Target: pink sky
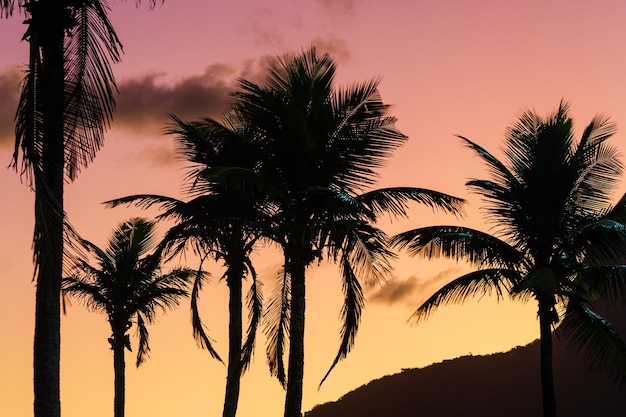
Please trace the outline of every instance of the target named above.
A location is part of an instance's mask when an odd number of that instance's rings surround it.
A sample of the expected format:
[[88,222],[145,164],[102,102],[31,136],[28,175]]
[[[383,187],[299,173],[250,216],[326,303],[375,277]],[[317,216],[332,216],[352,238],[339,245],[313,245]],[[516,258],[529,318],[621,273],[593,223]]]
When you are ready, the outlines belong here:
[[[303,48],[313,43],[330,52],[338,64],[339,85],[380,76],[382,98],[393,105],[399,128],[410,138],[381,174],[380,186],[402,185],[432,188],[467,198],[464,180],[486,174],[478,162],[453,136],[459,133],[496,152],[505,129],[523,109],[532,108],[543,114],[555,110],[562,97],[569,101],[578,132],[598,113],[609,114],[621,129],[611,143],[624,149],[626,122],[626,5],[621,1],[510,1],[320,0],[228,1],[168,0],[153,11],[116,0],[110,16],[125,49],[122,63],[114,67],[121,93],[116,120],[96,161],[66,188],[66,209],[74,226],[86,238],[103,246],[113,226],[130,215],[145,214],[131,209],[104,210],[101,201],[134,193],[177,195],[185,167],[173,157],[171,139],[162,136],[166,112],[175,113],[185,119],[217,114],[224,108],[233,80],[239,76],[256,78],[266,57]],[[426,322],[414,327],[405,321],[433,287],[428,280],[440,284],[462,272],[463,266],[442,262],[419,262],[402,257],[390,285],[368,289],[368,303],[354,350],[342,361],[319,391],[317,386],[338,348],[340,289],[332,264],[310,270],[307,326],[304,410],[336,398],[374,378],[465,354],[501,351],[530,341],[538,335],[534,306],[500,302],[486,298],[477,303],[442,308]],[[31,253],[33,195],[12,170],[0,169],[1,202],[0,213],[0,365],[4,377],[0,381],[0,415],[10,417],[30,415],[32,408],[32,342],[34,307]],[[187,304],[150,327],[152,356],[138,371],[128,354],[127,416],[212,416],[221,413],[226,368],[198,349],[192,338]],[[112,413],[113,387],[112,355],[106,340],[110,333],[104,317],[88,312],[74,302],[62,323],[62,406],[64,417],[104,417]],[[20,71],[27,59],[27,44],[20,41],[24,29],[21,16],[0,20],[0,167],[8,166],[12,150],[12,119],[15,111]],[[269,376],[261,337],[251,371],[243,377],[239,417],[281,415],[284,395],[278,383]],[[226,286],[214,281],[201,296],[207,322],[222,356],[226,348]],[[410,220],[384,226],[390,234],[426,224],[461,223],[484,229],[477,210],[479,202],[471,197],[466,220],[459,220],[416,208]],[[260,249],[257,268],[269,278],[281,259]],[[265,277],[267,295],[274,283]]]

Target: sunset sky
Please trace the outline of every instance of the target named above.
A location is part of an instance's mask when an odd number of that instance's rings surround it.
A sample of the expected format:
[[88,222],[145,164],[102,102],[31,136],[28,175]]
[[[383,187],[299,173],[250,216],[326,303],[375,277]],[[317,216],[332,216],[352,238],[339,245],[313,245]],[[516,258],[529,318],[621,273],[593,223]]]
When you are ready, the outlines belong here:
[[[172,138],[162,135],[169,112],[185,120],[218,115],[228,107],[229,94],[238,76],[258,80],[267,58],[313,45],[331,54],[338,64],[337,85],[381,77],[380,93],[398,119],[398,128],[410,138],[380,173],[379,186],[417,186],[443,191],[469,200],[465,218],[459,219],[416,207],[409,220],[380,224],[390,234],[423,225],[453,223],[489,230],[480,220],[479,201],[465,192],[464,183],[470,177],[485,178],[483,166],[453,135],[462,134],[498,154],[503,133],[521,111],[531,108],[543,115],[556,110],[561,99],[569,101],[578,135],[595,114],[609,114],[621,130],[610,142],[626,150],[626,4],[620,0],[583,1],[447,0],[313,0],[231,1],[169,0],[152,11],[131,1],[112,1],[110,17],[124,46],[123,63],[113,66],[120,92],[115,120],[94,163],[66,188],[65,206],[71,222],[84,238],[103,246],[117,223],[133,215],[154,215],[131,209],[104,209],[102,201],[141,192],[178,196],[185,165],[175,157]],[[372,379],[466,354],[487,354],[527,343],[539,335],[535,305],[496,301],[488,297],[464,305],[441,308],[427,321],[416,326],[407,321],[413,310],[436,288],[467,269],[454,263],[417,261],[402,255],[390,282],[366,289],[368,301],[354,349],[318,391],[318,384],[331,363],[339,343],[340,283],[333,265],[325,264],[309,270],[303,411],[337,398]],[[34,195],[9,166],[13,147],[13,118],[29,45],[21,40],[25,27],[18,11],[11,19],[0,19],[0,330],[0,416],[21,417],[32,414],[32,344],[34,324],[32,241]],[[187,301],[150,327],[152,355],[140,369],[134,368],[134,353],[127,353],[127,416],[220,416],[227,368],[198,348],[193,340]],[[104,317],[87,311],[75,301],[62,319],[61,393],[63,417],[101,417],[113,415],[113,360],[107,339],[111,333]],[[250,372],[243,376],[239,417],[282,416],[284,394],[278,382],[270,377],[265,358],[265,340],[261,334]],[[203,316],[222,358],[227,354],[227,291],[218,266],[211,268],[214,278],[201,295]],[[274,285],[274,274],[281,262],[276,249],[258,249],[256,261],[267,299]]]

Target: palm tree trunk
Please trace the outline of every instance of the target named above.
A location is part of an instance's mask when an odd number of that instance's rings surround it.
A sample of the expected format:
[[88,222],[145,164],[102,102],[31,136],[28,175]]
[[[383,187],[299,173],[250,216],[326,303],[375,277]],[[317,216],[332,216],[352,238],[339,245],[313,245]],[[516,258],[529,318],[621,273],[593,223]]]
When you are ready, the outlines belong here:
[[43,139],[40,165],[36,160],[34,168],[35,190],[35,225],[34,250],[37,268],[37,278],[35,324],[33,355],[34,407],[34,417],[60,417],[60,291],[63,272],[63,244],[64,126],[64,109],[63,105],[64,89],[64,34],[61,17],[63,12],[62,2],[50,2],[45,10],[50,14],[36,17],[53,22],[46,25],[45,41],[41,43],[42,64],[40,68],[39,97],[43,121]]
[[538,313],[540,325],[540,353],[543,412],[543,417],[556,417],[556,400],[554,388],[552,357],[552,334],[551,329],[553,310],[553,302],[547,301],[539,298],[539,309]]
[[124,417],[125,413],[125,349],[125,345],[124,332],[115,332],[112,338],[111,344],[112,344],[114,359],[114,417]]
[[304,338],[305,316],[305,264],[301,260],[297,258],[293,260],[290,270],[291,284],[291,305],[290,328],[290,347],[289,351],[287,385],[284,417],[301,417],[302,398],[303,394],[304,362]]
[[242,293],[243,265],[236,266],[230,266],[227,272],[227,281],[229,289],[229,354],[227,376],[224,405],[223,413],[223,417],[235,417],[237,409],[240,390],[241,366],[242,334]]

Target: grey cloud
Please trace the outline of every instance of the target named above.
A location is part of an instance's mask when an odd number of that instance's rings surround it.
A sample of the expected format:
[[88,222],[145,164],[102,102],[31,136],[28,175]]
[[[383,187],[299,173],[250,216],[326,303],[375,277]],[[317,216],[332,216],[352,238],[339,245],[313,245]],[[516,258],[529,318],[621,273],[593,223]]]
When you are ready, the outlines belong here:
[[[230,95],[238,70],[223,64],[215,64],[206,68],[203,74],[190,76],[174,82],[161,82],[162,74],[151,74],[141,77],[118,80],[120,94],[116,97],[117,105],[114,117],[114,126],[134,132],[161,132],[168,120],[167,114],[174,114],[184,120],[198,119],[204,117],[215,117],[226,111],[230,103]],[[7,148],[13,145],[14,137],[14,117],[19,98],[19,85],[24,75],[18,68],[9,68],[0,71],[0,148]],[[246,63],[246,71],[253,76],[256,67],[253,63]]]
[[215,64],[208,67],[203,74],[191,76],[172,83],[159,82],[162,74],[150,74],[142,77],[125,79],[119,83],[119,95],[117,108],[114,120],[116,126],[135,131],[144,131],[148,128],[153,130],[156,128],[162,130],[168,120],[166,114],[173,114],[184,120],[196,119],[204,117],[215,117],[226,111],[230,103],[230,94],[235,76],[235,69],[222,64]]
[[416,308],[447,281],[456,276],[460,272],[460,268],[450,268],[432,277],[425,279],[414,275],[405,279],[394,279],[370,292],[367,295],[368,302],[385,305],[392,305],[403,304],[412,308]]

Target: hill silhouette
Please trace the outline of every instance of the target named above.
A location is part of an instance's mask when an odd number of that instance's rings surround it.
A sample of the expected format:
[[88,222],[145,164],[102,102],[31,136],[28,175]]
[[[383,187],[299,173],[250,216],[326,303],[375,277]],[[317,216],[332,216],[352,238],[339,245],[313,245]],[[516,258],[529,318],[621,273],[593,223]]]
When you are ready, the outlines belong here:
[[[375,380],[347,394],[337,401],[320,405],[305,413],[305,417],[406,417],[410,416],[431,417],[448,417],[452,416],[471,417],[525,417],[542,416],[539,358],[539,342],[535,341],[525,346],[515,348],[508,352],[482,356],[465,356],[417,369],[409,369],[397,374]],[[583,360],[569,351],[564,340],[554,339],[554,368],[558,415],[564,417],[626,417],[626,388],[619,388],[604,374],[590,371]],[[626,334],[626,310],[621,308],[601,312],[611,321],[623,339]]]

